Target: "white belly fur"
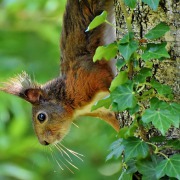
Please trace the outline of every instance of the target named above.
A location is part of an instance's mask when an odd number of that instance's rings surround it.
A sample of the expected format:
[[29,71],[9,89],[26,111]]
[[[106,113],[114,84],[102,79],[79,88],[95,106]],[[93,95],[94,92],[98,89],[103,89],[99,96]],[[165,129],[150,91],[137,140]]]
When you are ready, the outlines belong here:
[[74,118],[76,118],[80,116],[83,116],[87,114],[91,114],[91,113],[93,114],[97,112],[107,111],[106,112],[106,114],[109,110],[104,108],[100,108],[96,110],[91,112],[91,109],[94,104],[98,101],[102,99],[108,95],[109,95],[109,92],[105,91],[107,92],[101,92],[97,93],[90,103],[87,105],[81,108],[76,110],[74,116]]

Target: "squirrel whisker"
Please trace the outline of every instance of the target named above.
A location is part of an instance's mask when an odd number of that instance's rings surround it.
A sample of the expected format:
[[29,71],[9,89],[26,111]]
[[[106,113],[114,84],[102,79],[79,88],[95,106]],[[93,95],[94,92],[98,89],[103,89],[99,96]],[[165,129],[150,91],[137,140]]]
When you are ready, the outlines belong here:
[[60,143],[59,144],[59,145],[68,151],[73,155],[79,159],[83,162],[83,159],[80,157],[78,156],[80,156],[84,157],[85,156],[81,154],[74,151],[70,149],[69,149]]
[[[59,163],[53,154],[53,152],[50,146],[49,148],[51,153],[52,159],[55,159],[53,160],[57,163],[61,170],[65,170],[63,168]],[[62,160],[61,162],[63,163]],[[70,171],[71,171],[71,170],[70,169]],[[73,172],[72,171],[72,173],[73,173]]]
[[79,126],[73,122],[72,123],[75,127],[79,128]]
[[64,158],[65,160],[64,154],[63,156],[63,152],[72,162],[72,160],[68,153],[63,149],[59,146],[58,145],[58,144],[53,145],[58,149],[56,150],[60,150],[59,151]]
[[[53,151],[51,147],[49,145],[49,147],[51,154],[52,157],[56,163],[57,163],[61,170],[63,170],[65,169],[61,166],[63,165],[60,165],[59,161],[73,174],[75,173],[63,162],[60,158],[56,158],[53,154]],[[61,156],[65,159],[65,161],[73,167],[77,169],[78,169],[76,166],[71,163],[66,159],[63,157],[65,156]]]
[[[79,170],[78,167],[77,167],[72,163],[71,162],[73,161],[67,152],[61,147],[60,148],[60,144],[58,147],[58,144],[54,144],[54,145],[59,152],[60,152],[62,157],[63,157],[66,162],[74,168]],[[60,160],[61,162],[61,164],[62,162],[64,166],[67,167],[67,166],[64,162]],[[63,155],[65,154],[69,159],[69,160]],[[57,162],[57,159],[55,159],[58,164],[60,162]],[[71,172],[72,172],[72,170],[68,168]]]

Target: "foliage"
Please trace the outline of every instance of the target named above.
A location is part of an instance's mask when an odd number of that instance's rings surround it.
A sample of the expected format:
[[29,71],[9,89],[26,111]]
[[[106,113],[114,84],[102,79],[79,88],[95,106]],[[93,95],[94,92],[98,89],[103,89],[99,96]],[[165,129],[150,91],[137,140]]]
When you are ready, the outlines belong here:
[[[157,81],[153,75],[153,65],[152,60],[155,59],[161,61],[170,57],[166,49],[166,42],[159,42],[158,39],[162,37],[166,32],[170,30],[169,26],[165,22],[160,22],[145,35],[143,39],[138,39],[134,34],[131,23],[133,10],[136,6],[137,0],[124,0],[124,3],[121,3],[121,9],[125,11],[126,9],[125,5],[132,9],[131,13],[126,17],[128,13],[124,13],[128,31],[123,37],[123,38],[109,45],[98,47],[94,56],[94,62],[103,59],[109,60],[117,55],[117,54],[123,58],[117,60],[117,68],[120,72],[113,81],[110,88],[110,95],[96,103],[91,109],[94,110],[102,107],[109,108],[113,111],[117,112],[121,112],[125,110],[132,116],[133,120],[132,124],[121,128],[118,135],[119,139],[112,143],[107,160],[114,158],[121,161],[119,180],[132,179],[134,173],[139,172],[143,179],[159,179],[165,176],[180,179],[180,154],[175,154],[169,157],[162,152],[166,151],[169,148],[173,150],[180,150],[179,141],[178,139],[168,140],[166,137],[167,133],[171,127],[179,128],[180,122],[180,118],[179,114],[180,110],[180,104],[174,101],[171,87]],[[143,0],[143,2],[149,5],[153,10],[157,10],[159,4],[159,0]],[[155,136],[149,139],[147,136],[148,132],[153,126],[162,136]],[[110,24],[105,18],[99,23],[106,23]],[[92,24],[98,24],[95,18]],[[143,62],[141,68],[139,65],[139,61]],[[160,146],[157,146],[157,141]]]

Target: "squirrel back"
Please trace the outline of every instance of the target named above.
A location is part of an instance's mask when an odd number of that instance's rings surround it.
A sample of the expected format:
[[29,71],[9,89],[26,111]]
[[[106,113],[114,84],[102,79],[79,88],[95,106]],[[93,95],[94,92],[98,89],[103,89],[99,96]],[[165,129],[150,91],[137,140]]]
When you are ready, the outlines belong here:
[[98,46],[107,44],[114,41],[115,37],[115,33],[112,27],[108,26],[105,24],[101,25],[93,30],[88,32],[85,31],[92,20],[104,10],[108,11],[108,18],[113,20],[113,0],[67,0],[66,10],[64,14],[63,25],[60,44],[61,50],[61,74],[59,77],[52,80],[43,85],[40,85],[32,81],[30,77],[24,72],[16,77],[11,79],[5,83],[3,88],[0,88],[0,90],[20,97],[32,104],[33,125],[34,125],[35,132],[41,144],[46,145],[54,143],[61,140],[68,132],[71,124],[74,119],[79,116],[91,116],[98,117],[104,120],[114,127],[115,130],[119,130],[119,125],[114,113],[106,109],[101,109],[91,112],[91,107],[95,102],[109,94],[109,87],[114,76],[112,64],[104,60],[99,61],[95,63],[92,61],[95,51]]

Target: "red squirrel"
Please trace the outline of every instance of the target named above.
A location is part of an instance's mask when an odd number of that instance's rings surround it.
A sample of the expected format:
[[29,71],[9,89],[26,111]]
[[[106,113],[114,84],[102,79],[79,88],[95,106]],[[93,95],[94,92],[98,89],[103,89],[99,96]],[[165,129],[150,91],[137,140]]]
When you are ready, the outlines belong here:
[[109,110],[102,108],[91,112],[91,108],[94,103],[109,94],[109,88],[115,74],[115,71],[113,62],[108,62],[102,59],[102,60],[94,63],[92,59],[98,46],[104,45],[113,42],[115,39],[115,30],[109,25],[103,24],[90,31],[86,32],[86,30],[91,21],[105,9],[108,13],[108,21],[114,21],[113,12],[113,0],[67,0],[66,9],[64,15],[60,44],[61,52],[61,72],[60,76],[42,85],[32,81],[30,77],[25,72],[9,80],[8,82],[4,83],[4,87],[0,88],[0,90],[20,97],[32,104],[33,125],[36,134],[40,143],[44,145],[47,145],[55,143],[63,139],[63,138],[68,132],[73,120],[80,116],[89,116],[98,117],[108,122],[117,132],[119,129],[119,124],[114,113]]

